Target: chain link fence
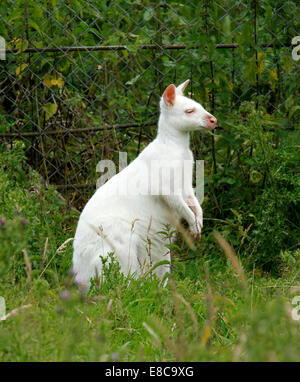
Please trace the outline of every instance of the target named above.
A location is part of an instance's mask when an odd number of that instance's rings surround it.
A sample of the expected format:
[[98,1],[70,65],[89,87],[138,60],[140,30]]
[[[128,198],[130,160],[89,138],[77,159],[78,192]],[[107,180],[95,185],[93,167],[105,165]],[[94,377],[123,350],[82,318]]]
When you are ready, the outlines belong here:
[[[292,38],[300,33],[300,5],[298,1],[265,1],[209,0],[170,1],[36,0],[3,0],[0,5],[0,35],[6,40],[6,59],[0,62],[0,110],[1,116],[0,141],[7,150],[22,140],[28,161],[42,176],[47,184],[55,184],[67,198],[68,202],[81,207],[94,190],[97,178],[96,166],[100,159],[118,160],[118,151],[126,151],[130,162],[156,134],[159,98],[167,85],[191,78],[190,95],[216,116],[220,122],[219,130],[226,136],[232,127],[232,116],[246,102],[252,102],[256,108],[262,107],[274,120],[274,126],[266,126],[270,130],[294,130],[298,122],[290,110],[297,105],[299,98],[299,64],[292,59]],[[209,164],[217,172],[216,140],[214,136],[200,136],[193,139],[193,148],[200,158],[209,154]]]

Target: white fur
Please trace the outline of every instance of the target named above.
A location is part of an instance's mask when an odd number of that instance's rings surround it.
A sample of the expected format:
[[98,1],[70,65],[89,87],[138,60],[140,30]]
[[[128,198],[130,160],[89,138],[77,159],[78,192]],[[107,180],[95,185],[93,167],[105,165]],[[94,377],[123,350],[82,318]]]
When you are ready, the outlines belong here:
[[[173,84],[167,88],[161,100],[160,105],[161,112],[159,117],[157,137],[141,152],[139,156],[124,169],[99,188],[88,202],[81,214],[76,231],[74,243],[73,268],[76,282],[86,290],[89,288],[91,278],[101,274],[102,266],[101,256],[106,257],[109,252],[113,252],[125,274],[132,273],[137,276],[149,270],[150,266],[162,260],[170,260],[170,252],[166,246],[171,241],[158,232],[165,230],[166,225],[170,224],[170,213],[175,220],[185,219],[189,225],[192,235],[199,239],[202,226],[202,210],[193,192],[192,185],[192,171],[193,155],[189,147],[189,131],[214,128],[216,121],[200,104],[184,96],[183,91],[189,81],[185,82],[176,88]],[[163,195],[162,188],[174,180],[174,174],[183,174],[184,178],[184,186],[180,183],[174,186],[172,195]],[[160,169],[171,169],[171,178],[164,177],[161,173],[157,179],[153,179],[149,174],[154,160]],[[161,279],[170,269],[169,263],[157,267],[154,271]],[[158,195],[152,195],[150,189],[154,182],[158,183]],[[127,185],[131,189],[123,195],[117,193]],[[191,166],[187,170],[183,163],[188,160]],[[189,114],[186,110],[193,110]]]

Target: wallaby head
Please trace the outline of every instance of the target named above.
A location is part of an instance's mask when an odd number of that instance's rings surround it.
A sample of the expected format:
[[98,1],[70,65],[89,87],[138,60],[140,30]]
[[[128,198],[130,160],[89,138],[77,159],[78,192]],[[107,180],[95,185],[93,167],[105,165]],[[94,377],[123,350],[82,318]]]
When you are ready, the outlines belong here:
[[161,114],[161,122],[169,125],[178,130],[187,132],[204,129],[213,130],[217,123],[217,119],[203,108],[202,105],[191,99],[184,96],[183,92],[190,80],[188,80],[177,87],[173,84],[169,85],[164,92],[160,102]]

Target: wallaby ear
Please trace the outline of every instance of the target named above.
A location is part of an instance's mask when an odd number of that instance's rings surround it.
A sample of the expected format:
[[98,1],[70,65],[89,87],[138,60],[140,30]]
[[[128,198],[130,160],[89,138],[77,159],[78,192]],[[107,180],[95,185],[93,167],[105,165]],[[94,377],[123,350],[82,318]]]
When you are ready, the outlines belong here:
[[188,79],[177,87],[176,90],[178,93],[183,95],[183,93],[188,84],[189,84],[190,80]]
[[174,84],[170,84],[166,89],[163,94],[163,98],[165,103],[165,105],[170,107],[174,105],[175,102],[176,88]]

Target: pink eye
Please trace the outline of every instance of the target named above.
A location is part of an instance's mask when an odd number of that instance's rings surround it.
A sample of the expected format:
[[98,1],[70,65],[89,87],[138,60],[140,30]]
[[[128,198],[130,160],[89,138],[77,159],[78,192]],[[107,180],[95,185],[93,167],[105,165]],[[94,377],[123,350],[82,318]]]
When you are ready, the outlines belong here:
[[193,109],[189,109],[185,110],[185,112],[186,114],[190,114],[196,111],[195,110],[193,107]]

